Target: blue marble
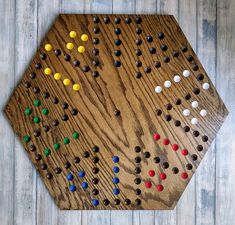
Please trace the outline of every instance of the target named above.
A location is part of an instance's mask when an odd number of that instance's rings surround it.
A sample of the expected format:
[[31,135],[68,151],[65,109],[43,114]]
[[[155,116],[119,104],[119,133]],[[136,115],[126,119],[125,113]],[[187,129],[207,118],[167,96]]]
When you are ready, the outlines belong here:
[[117,156],[113,156],[112,159],[114,163],[118,163],[119,161],[119,157]]
[[72,173],[68,173],[67,176],[67,180],[69,181],[71,181],[75,178],[74,177]]
[[81,186],[82,186],[83,189],[87,189],[88,187],[88,183],[86,182],[82,182]]
[[118,173],[120,171],[119,167],[113,167],[113,171],[114,173]]
[[76,190],[76,186],[74,185],[70,185],[69,189],[70,189],[71,192],[75,192]]
[[118,188],[114,188],[113,190],[113,194],[116,195],[120,194],[120,190]]
[[78,176],[82,178],[85,177],[85,172],[83,171],[79,171]]
[[112,180],[112,181],[114,184],[118,184],[120,181],[118,177],[114,177]]
[[92,199],[92,204],[95,206],[99,205],[99,201],[96,199]]

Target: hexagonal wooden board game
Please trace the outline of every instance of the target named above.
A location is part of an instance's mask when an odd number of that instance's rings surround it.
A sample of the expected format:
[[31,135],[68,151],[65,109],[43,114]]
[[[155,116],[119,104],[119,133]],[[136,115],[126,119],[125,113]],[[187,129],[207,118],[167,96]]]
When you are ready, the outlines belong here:
[[64,15],[59,16],[46,36],[25,73],[21,82],[16,88],[5,109],[5,113],[33,163],[36,167],[55,202],[62,209],[173,209],[210,145],[228,113],[227,109],[173,16],[151,15]]

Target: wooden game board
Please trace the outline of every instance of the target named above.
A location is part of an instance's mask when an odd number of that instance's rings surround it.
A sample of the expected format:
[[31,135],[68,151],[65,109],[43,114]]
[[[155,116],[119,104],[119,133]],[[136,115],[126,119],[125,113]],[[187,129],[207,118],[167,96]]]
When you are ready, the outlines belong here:
[[36,167],[55,202],[62,209],[173,209],[210,145],[228,113],[227,109],[173,16],[147,15],[63,15],[59,16],[46,36],[25,73],[21,82],[16,88],[5,109],[5,113],[33,163]]

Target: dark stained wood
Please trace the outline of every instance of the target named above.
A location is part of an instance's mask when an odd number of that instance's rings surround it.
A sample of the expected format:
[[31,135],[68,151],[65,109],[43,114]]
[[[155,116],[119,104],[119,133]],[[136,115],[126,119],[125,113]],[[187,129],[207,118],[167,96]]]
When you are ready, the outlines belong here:
[[[7,105],[5,111],[14,130],[21,140],[26,135],[31,135],[31,141],[27,144],[22,142],[32,161],[35,165],[48,189],[58,206],[62,209],[172,209],[175,205],[222,124],[228,112],[217,92],[173,16],[161,16],[141,15],[142,23],[136,25],[135,20],[136,16],[129,16],[133,23],[126,25],[125,20],[126,15],[108,15],[110,23],[106,25],[103,21],[104,15],[98,15],[100,22],[96,24],[93,20],[93,15],[72,15],[64,14],[59,16],[55,23],[47,35]],[[80,84],[81,88],[78,92],[72,91],[72,84],[66,87],[61,81],[65,78],[69,78],[71,82]],[[115,175],[112,171],[113,166],[117,166],[121,169],[117,175],[121,182],[117,185],[112,184],[112,179]],[[50,43],[54,49],[60,49],[62,53],[58,58],[53,51],[47,52],[43,49],[46,43]],[[143,160],[138,164],[142,172],[136,176],[135,171],[136,164],[134,160],[136,156],[140,156]],[[182,72],[186,69],[190,70],[193,74],[187,78],[182,77]],[[78,53],[76,48],[80,45],[84,45],[86,50],[82,55]],[[33,112],[31,116],[24,116],[24,110],[28,107],[32,108]],[[89,38],[88,42],[82,43],[80,39],[81,34],[87,34]],[[79,184],[84,181],[88,182],[89,188],[83,191]],[[75,178],[73,182],[69,182],[66,177],[69,172],[73,173]],[[71,183],[77,185],[77,191],[73,193],[68,190]],[[120,190],[120,194],[116,197],[111,191],[116,185]],[[178,73],[181,77],[181,82],[175,85],[173,78]],[[163,87],[162,93],[158,94],[153,91],[158,84]],[[32,123],[33,116],[38,116],[43,120],[38,124]],[[173,83],[170,89],[164,88],[164,83],[167,79]],[[184,109],[190,109],[191,114],[188,118],[181,114]],[[70,30],[75,30],[78,36],[74,39],[69,38]],[[42,153],[45,148],[51,148],[51,155],[47,157]],[[145,188],[144,182],[152,180],[153,187],[149,189]],[[96,207],[92,206],[91,201],[96,197],[101,203]],[[65,44],[69,42],[74,42],[74,50],[68,50]],[[193,100],[199,101],[198,109],[192,109],[191,104]],[[62,145],[59,151],[53,150],[53,144],[58,142]],[[77,174],[79,170],[84,170],[86,174],[85,178],[79,178]],[[57,72],[62,75],[61,80],[56,81],[52,75]],[[150,169],[154,169],[156,173],[155,177],[151,178],[147,175]],[[204,107],[209,114],[202,118],[199,113]],[[196,125],[192,125],[190,121],[192,117],[196,117],[200,122]],[[161,184],[165,187],[161,193],[156,190],[156,184]],[[34,99],[39,99],[42,103],[40,107],[33,106]],[[161,181],[158,175],[163,172],[167,174],[167,179]],[[115,46],[114,41],[118,36],[123,43],[119,46]],[[148,52],[150,47],[155,47],[158,53],[152,55]],[[45,75],[43,71],[47,67],[51,68],[53,74]],[[158,142],[153,139],[153,133],[159,133],[161,138]],[[179,144],[179,149],[176,153],[170,146],[175,143]],[[96,166],[101,170],[97,175],[93,174],[91,169]],[[200,72],[205,76],[202,82],[195,79]],[[201,85],[207,81],[210,85],[209,90],[204,90]],[[71,134],[75,131],[80,133],[79,139],[73,139]],[[157,38],[158,32],[162,32],[166,35],[162,41]],[[42,154],[42,159],[38,163],[35,159],[35,153]],[[40,112],[44,108],[49,108],[49,115],[45,116]],[[166,137],[170,140],[170,144],[164,147],[162,140]],[[189,179],[183,180],[180,176],[182,172],[187,172]],[[113,163],[112,158],[116,154],[120,159],[118,164]],[[29,146],[32,142],[36,147],[36,153],[30,151]],[[95,56],[91,53],[94,47],[99,49],[99,55]],[[70,137],[70,144],[64,145],[62,140],[66,137]],[[146,40],[147,35],[152,35],[154,41],[150,44]],[[38,137],[34,137],[33,133],[37,128],[42,134]],[[188,149],[189,153],[186,157],[180,153],[182,149]],[[141,46],[136,46],[135,39],[139,37],[142,41]],[[140,196],[136,196],[134,190],[139,187],[142,192]],[[120,57],[113,55],[116,48],[122,52]],[[113,32],[116,27],[121,28],[121,34],[117,35]],[[40,59],[40,53],[47,53],[46,61]],[[70,61],[64,61],[64,54],[68,54],[72,57]],[[101,150],[95,154],[91,148],[96,145]],[[55,167],[59,167],[63,170],[61,174],[55,174]],[[141,184],[137,185],[133,182],[136,177],[141,178]],[[99,189],[99,195],[95,196],[91,193],[94,188]],[[99,38],[99,45],[92,44],[92,38]],[[121,67],[114,67],[114,60],[120,60]],[[43,131],[42,125],[49,125],[50,132]],[[136,56],[135,51],[138,47],[142,52],[142,56]],[[70,113],[73,108],[78,109],[78,114],[74,116]],[[131,204],[127,206],[123,203],[126,198],[131,199]],[[29,77],[32,71],[38,74],[34,80]],[[94,185],[92,181],[96,176],[99,180],[99,185]],[[160,44],[168,45],[166,51],[161,51]],[[173,51],[179,51],[179,58],[172,57]],[[80,60],[80,67],[73,66],[74,60]],[[183,101],[179,106],[174,103],[177,97]],[[141,153],[134,152],[135,146],[141,146]],[[110,205],[106,206],[102,203],[105,198],[109,199]],[[137,68],[134,62],[138,60],[142,62],[142,66]],[[93,71],[98,71],[100,75],[96,79],[92,75]],[[74,163],[74,157],[79,157],[82,161],[78,164]],[[177,175],[171,171],[175,166],[180,170]],[[49,92],[50,97],[46,99],[42,96],[45,91]],[[99,59],[99,65],[94,67],[92,60]],[[55,96],[59,99],[58,105],[51,102]],[[91,159],[96,156],[100,159],[96,165]],[[158,165],[153,160],[157,155],[161,160]],[[99,27],[100,33],[94,34],[93,27]],[[154,61],[160,61],[161,67],[155,68]],[[121,24],[115,24],[115,17],[121,18]],[[31,82],[31,88],[25,88],[24,82]],[[142,33],[138,35],[135,31],[137,27],[142,29]],[[90,158],[82,157],[85,151],[89,152]],[[138,80],[135,75],[139,71],[143,76]],[[145,67],[151,67],[151,73],[145,73]],[[196,87],[201,91],[197,96],[193,91]],[[52,124],[55,119],[60,122],[55,128]],[[190,126],[190,131],[186,133],[182,127]],[[198,160],[192,161],[192,154],[198,155]],[[46,170],[41,169],[42,162],[48,165]],[[82,70],[84,66],[89,66],[90,71],[86,72]],[[32,92],[35,87],[41,88],[39,93]],[[68,103],[68,109],[61,108],[64,102]],[[61,120],[64,114],[68,115],[68,121]],[[42,69],[34,69],[37,63],[42,65]],[[169,64],[163,61],[167,55],[170,59]],[[172,104],[172,109],[166,110],[166,104]],[[157,108],[162,111],[161,117],[156,114]],[[148,150],[150,157],[145,160],[144,155]],[[69,169],[64,166],[67,161],[72,165]],[[47,179],[47,173],[52,173],[53,179]],[[190,54],[193,58],[192,63],[186,59]],[[192,170],[185,168],[188,163],[192,164]],[[116,198],[120,199],[120,205],[114,204]],[[134,204],[138,197],[141,201],[140,205]],[[198,71],[193,71],[193,65],[198,65]],[[202,142],[203,136],[208,136],[208,141]],[[164,168],[164,162],[169,162],[169,168]],[[115,116],[115,110],[119,110],[121,115]],[[184,99],[189,93],[191,97],[188,101]],[[199,144],[203,147],[203,151],[198,151]],[[180,126],[175,126],[176,120],[180,121]],[[199,137],[194,136],[195,131],[199,131]],[[188,47],[186,53],[182,50],[184,46]],[[166,122],[166,119],[170,114],[171,120]]]

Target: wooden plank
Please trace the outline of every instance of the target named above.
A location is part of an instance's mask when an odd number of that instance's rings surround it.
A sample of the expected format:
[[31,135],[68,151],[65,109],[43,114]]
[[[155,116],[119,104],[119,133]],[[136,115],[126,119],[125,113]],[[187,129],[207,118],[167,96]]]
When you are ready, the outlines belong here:
[[[47,225],[52,224],[57,224],[58,220],[58,208],[52,199],[48,192],[48,191],[45,186],[41,179],[41,177],[37,176],[37,224],[43,224]],[[52,0],[48,2],[38,1],[38,45],[40,45],[42,39],[45,35],[48,30],[54,22],[55,18],[57,17],[60,10],[60,1],[56,0]]]
[[[25,153],[17,138],[15,146],[15,180],[14,184],[15,188],[14,199],[15,197],[14,208],[14,218],[15,224],[21,224],[30,225],[36,224],[36,173],[35,169]],[[25,0],[20,2],[16,2],[16,17],[15,40],[15,65],[16,81],[20,80],[25,69],[25,61],[29,62],[37,49],[37,2],[30,0]]]
[[196,16],[196,12],[197,7],[196,0],[191,1],[189,2],[186,0],[179,0],[179,13],[178,18],[179,24],[181,28],[185,34],[190,43],[196,53],[197,51],[197,44],[196,46],[197,40],[197,35],[196,28],[197,30],[196,23],[197,25]]
[[83,211],[82,214],[82,225],[88,225],[92,224],[97,225],[103,224],[112,225],[110,215],[110,210],[101,210],[97,211],[93,210],[95,211]]
[[159,14],[167,14],[174,15],[174,16],[177,20],[178,16],[178,9],[179,11],[178,5],[178,1],[174,0],[158,0],[157,3],[157,10]]
[[[179,11],[178,20],[181,28],[184,32],[191,45],[195,52],[196,52],[196,39],[197,35],[196,30],[196,0],[191,1],[183,0],[179,0]],[[177,223],[181,225],[188,224],[186,225],[191,225],[195,224],[195,175],[191,180],[179,201],[176,208],[177,214]]]
[[46,37],[45,36],[45,35],[51,27],[55,20],[59,14],[60,10],[60,1],[56,0],[52,0],[52,1],[46,3],[41,1],[38,2],[38,45],[41,44],[42,38]]
[[80,14],[84,13],[84,8],[85,4],[84,0],[73,0],[67,1],[65,0],[61,0],[60,14],[61,13],[66,13],[70,14],[75,13]]
[[[197,2],[197,48],[198,56],[209,75],[213,83],[215,82],[216,68],[216,0],[205,0]],[[215,147],[214,143],[213,143],[203,160],[195,175],[196,175],[196,224],[208,225],[215,224],[215,172]]]
[[[155,222],[155,211],[151,210],[146,210],[142,211],[134,211],[133,214],[133,225],[153,225]],[[157,12],[157,1],[155,0],[146,0],[144,1],[140,0],[136,0],[136,14],[156,14]]]
[[135,0],[126,1],[124,0],[113,0],[113,13],[116,14],[134,14],[135,12]]
[[234,23],[235,17],[235,2],[232,0],[226,0],[222,1],[217,1],[217,73],[215,81],[219,93],[220,93],[226,104],[230,113],[218,135],[215,143],[216,147],[216,191],[215,220],[217,225],[230,225],[234,223],[235,194],[234,196],[235,184],[234,178],[235,170],[235,156],[234,141],[235,125],[234,127],[235,119],[235,111],[234,96],[235,84],[234,80],[235,62],[235,41],[234,43],[235,29]]
[[159,211],[155,211],[155,221],[154,225],[176,225],[177,223],[176,213],[175,211],[177,210],[171,210],[169,211],[165,210],[161,210]]
[[[14,193],[15,189],[14,182],[14,136],[13,132],[2,113],[0,115],[0,134],[1,138],[0,149],[1,149],[0,172],[1,181],[0,184],[0,220],[2,224],[10,225],[14,223]],[[8,99],[15,84],[14,51],[14,40],[15,16],[15,1],[11,0],[7,1],[1,0],[0,3],[1,6],[0,11],[0,27],[1,31],[5,31],[0,33],[0,46],[2,50],[0,57],[1,76],[0,89],[0,108],[2,112],[7,100]]]
[[139,14],[156,14],[157,12],[157,1],[155,0],[148,0],[144,1],[140,0],[136,0],[136,4],[135,2],[136,8],[136,13]]
[[112,12],[113,3],[112,1],[98,0],[87,0],[89,1],[84,0],[84,5],[85,13],[90,13],[107,14],[111,14]]
[[[58,215],[58,224],[64,225],[68,224],[67,225],[75,224],[78,225],[82,224],[82,211],[72,210],[69,211],[59,210]],[[82,0],[71,0],[69,1],[65,0],[61,0],[60,13],[70,13],[68,14],[75,13],[80,14],[84,13],[84,1]]]
[[154,225],[155,223],[155,211],[151,210],[145,210],[139,211],[135,210],[134,212],[133,210],[133,225]]

